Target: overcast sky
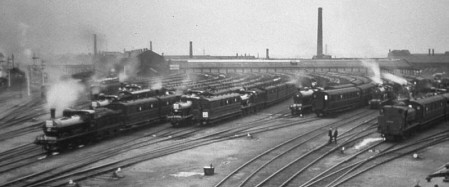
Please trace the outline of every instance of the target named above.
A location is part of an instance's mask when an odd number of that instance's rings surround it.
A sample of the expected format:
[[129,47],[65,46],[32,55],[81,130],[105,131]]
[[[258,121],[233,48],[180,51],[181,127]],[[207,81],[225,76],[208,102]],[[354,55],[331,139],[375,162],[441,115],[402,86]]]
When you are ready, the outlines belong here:
[[443,0],[422,1],[418,0],[374,0],[370,1],[350,0],[335,1],[289,0],[278,1],[270,0],[99,0],[0,0],[0,52],[8,55],[13,52],[17,55],[60,53],[87,53],[93,50],[93,33],[99,34],[99,50],[116,51],[144,48],[149,48],[149,41],[153,41],[153,50],[158,53],[164,53],[170,55],[188,55],[189,41],[193,41],[194,54],[225,55],[246,54],[265,56],[265,48],[270,48],[270,57],[294,57],[311,58],[316,52],[318,6],[323,8],[324,44],[327,44],[328,54],[338,57],[386,57],[389,49],[408,49],[413,53],[426,53],[428,48],[434,48],[437,54],[449,50],[449,1]]

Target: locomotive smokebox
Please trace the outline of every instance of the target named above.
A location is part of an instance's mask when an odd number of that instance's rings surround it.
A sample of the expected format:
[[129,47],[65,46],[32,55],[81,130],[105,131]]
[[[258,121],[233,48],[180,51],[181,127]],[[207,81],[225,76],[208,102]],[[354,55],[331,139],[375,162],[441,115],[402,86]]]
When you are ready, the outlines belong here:
[[55,119],[55,111],[56,109],[55,108],[51,108],[50,110],[50,114],[52,119]]

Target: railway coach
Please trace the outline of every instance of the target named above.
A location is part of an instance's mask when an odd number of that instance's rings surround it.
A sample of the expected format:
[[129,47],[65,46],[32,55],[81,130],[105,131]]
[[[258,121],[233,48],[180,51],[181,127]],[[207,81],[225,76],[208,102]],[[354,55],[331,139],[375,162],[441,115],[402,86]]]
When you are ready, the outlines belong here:
[[319,90],[314,92],[312,96],[312,111],[318,116],[324,116],[331,113],[335,113],[355,108],[366,105],[370,99],[370,95],[371,91],[376,85],[369,83],[358,86],[338,89],[328,90]]
[[378,131],[388,140],[397,140],[409,136],[414,131],[420,128],[429,126],[435,124],[435,123],[444,119],[448,119],[449,115],[449,94],[442,94],[416,100],[411,100],[399,105],[386,105],[381,108],[378,120]]

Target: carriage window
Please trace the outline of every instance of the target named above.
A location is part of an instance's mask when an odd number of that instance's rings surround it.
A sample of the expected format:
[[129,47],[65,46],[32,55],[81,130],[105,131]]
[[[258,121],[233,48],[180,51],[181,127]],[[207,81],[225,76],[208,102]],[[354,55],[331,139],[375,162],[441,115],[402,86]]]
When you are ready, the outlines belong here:
[[325,95],[324,98],[324,100],[328,100],[328,95]]
[[343,97],[343,95],[340,95],[341,100]]
[[167,106],[171,105],[170,104],[169,100],[168,102],[167,100]]
[[229,104],[229,100],[226,100],[226,104]]
[[138,109],[140,111],[142,111],[142,107],[140,105]]
[[153,108],[153,104],[152,105],[151,103],[150,108]]

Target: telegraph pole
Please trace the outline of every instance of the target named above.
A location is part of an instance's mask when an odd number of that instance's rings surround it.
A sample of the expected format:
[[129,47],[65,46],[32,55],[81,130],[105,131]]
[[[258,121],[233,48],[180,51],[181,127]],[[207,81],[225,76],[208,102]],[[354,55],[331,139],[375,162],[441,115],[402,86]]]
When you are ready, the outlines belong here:
[[44,71],[45,69],[45,61],[43,60],[41,60],[41,72],[42,82],[42,86],[44,86],[45,82],[45,75],[44,77],[45,73]]
[[12,61],[11,58],[8,57],[7,61],[8,65],[7,63],[8,75],[8,88],[11,87],[11,69],[12,69],[11,65]]

